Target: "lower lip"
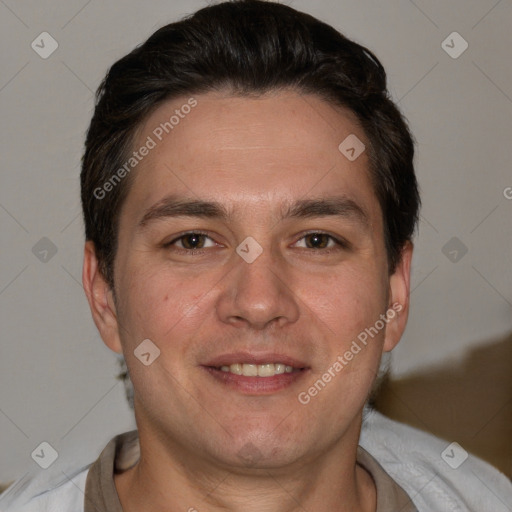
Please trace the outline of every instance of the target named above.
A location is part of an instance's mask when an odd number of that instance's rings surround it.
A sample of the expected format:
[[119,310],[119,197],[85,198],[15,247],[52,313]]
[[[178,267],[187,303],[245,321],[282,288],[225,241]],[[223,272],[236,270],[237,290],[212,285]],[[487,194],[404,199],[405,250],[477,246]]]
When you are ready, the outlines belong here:
[[225,372],[212,367],[204,366],[202,367],[217,381],[229,387],[245,394],[254,395],[262,395],[271,394],[283,390],[299,380],[303,379],[308,372],[307,368],[289,373],[278,374],[271,377],[252,377],[239,375],[229,372]]

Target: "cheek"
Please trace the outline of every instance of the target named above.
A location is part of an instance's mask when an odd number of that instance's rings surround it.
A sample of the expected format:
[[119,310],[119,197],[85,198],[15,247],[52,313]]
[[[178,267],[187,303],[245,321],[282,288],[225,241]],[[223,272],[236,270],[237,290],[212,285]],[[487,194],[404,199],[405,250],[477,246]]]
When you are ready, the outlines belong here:
[[303,310],[314,316],[315,324],[322,330],[322,337],[318,342],[317,354],[322,353],[319,363],[306,386],[302,390],[302,397],[311,400],[313,414],[323,414],[329,424],[337,424],[351,420],[356,410],[360,408],[367,396],[376,375],[381,355],[384,329],[377,332],[370,330],[385,311],[386,290],[376,268],[353,268],[349,271],[340,272],[322,281],[304,280],[304,292],[307,299],[307,306]]
[[123,305],[121,321],[127,325],[129,333],[130,343],[147,338],[154,340],[157,345],[164,347],[168,340],[173,340],[173,345],[179,345],[182,338],[175,333],[185,331],[191,334],[202,319],[201,314],[204,294],[209,290],[206,279],[188,279],[177,275],[169,269],[161,268],[144,269],[144,266],[134,266],[127,275],[131,276],[122,283],[121,295],[127,298]]
[[385,290],[374,269],[367,268],[365,269],[347,268],[342,271],[334,273],[325,278],[311,279],[304,280],[301,296],[305,297],[308,307],[305,311],[310,311],[320,325],[324,326],[330,338],[342,345],[350,341],[366,328],[375,323],[381,313],[385,303]]

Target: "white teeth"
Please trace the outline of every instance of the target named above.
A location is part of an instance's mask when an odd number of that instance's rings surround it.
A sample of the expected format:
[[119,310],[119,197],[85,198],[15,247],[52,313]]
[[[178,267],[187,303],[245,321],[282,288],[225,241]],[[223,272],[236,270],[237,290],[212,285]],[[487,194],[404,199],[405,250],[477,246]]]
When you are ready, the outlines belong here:
[[286,373],[292,373],[294,369],[291,366],[280,363],[269,363],[257,365],[256,364],[236,363],[229,366],[225,365],[221,366],[220,370],[224,372],[229,372],[238,375],[249,376],[253,377],[257,376],[262,377],[271,377],[275,375]]
[[247,376],[257,376],[258,374],[258,365],[252,364],[243,364],[242,367],[242,375]]
[[231,364],[229,368],[232,374],[233,373],[238,375],[242,375],[243,373],[242,365],[240,364]]
[[275,369],[275,374],[280,374],[285,373],[285,369],[286,367],[285,365],[280,363],[277,363],[274,365]]
[[258,365],[258,376],[263,377],[271,376],[275,375],[275,368],[274,364],[270,363],[268,364]]

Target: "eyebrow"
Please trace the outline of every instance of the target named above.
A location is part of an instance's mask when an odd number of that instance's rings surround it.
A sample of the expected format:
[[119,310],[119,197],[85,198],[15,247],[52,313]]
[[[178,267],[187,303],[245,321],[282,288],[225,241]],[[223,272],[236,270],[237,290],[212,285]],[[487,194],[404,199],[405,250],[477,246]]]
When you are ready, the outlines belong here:
[[[138,225],[141,230],[154,221],[175,217],[193,217],[211,219],[216,219],[226,222],[232,217],[233,210],[227,208],[219,202],[181,198],[177,196],[171,195],[162,199],[145,211]],[[349,220],[356,220],[363,228],[368,228],[370,224],[369,216],[365,209],[353,200],[345,196],[332,196],[334,197],[304,199],[298,200],[290,205],[286,205],[280,216],[280,220],[294,218],[340,217]]]

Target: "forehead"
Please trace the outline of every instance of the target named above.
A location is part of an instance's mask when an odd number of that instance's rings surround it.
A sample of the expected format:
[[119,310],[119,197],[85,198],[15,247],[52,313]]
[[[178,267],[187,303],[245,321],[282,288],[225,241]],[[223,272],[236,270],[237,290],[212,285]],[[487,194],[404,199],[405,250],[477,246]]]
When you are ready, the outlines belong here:
[[[197,199],[206,199],[224,202],[232,211],[245,210],[266,212],[270,210],[282,211],[283,204],[290,204],[294,199],[342,194],[359,203],[367,210],[375,210],[376,201],[368,170],[369,160],[365,150],[352,162],[338,147],[346,140],[357,140],[368,147],[366,137],[354,114],[312,95],[302,95],[292,91],[279,91],[256,97],[241,97],[219,92],[177,98],[160,105],[140,127],[134,146],[135,150],[147,144],[152,149],[141,159],[132,177],[133,181],[127,200],[140,211],[157,202],[170,193]],[[372,217],[379,216],[378,211],[373,211]]]

